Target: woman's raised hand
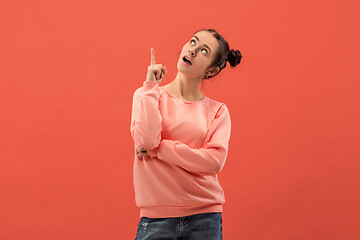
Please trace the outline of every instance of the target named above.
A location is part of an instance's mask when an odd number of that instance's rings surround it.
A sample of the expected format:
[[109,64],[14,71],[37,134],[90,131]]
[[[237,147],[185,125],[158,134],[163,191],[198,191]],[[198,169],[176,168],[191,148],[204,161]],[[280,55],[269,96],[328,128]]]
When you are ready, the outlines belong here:
[[147,81],[156,81],[159,83],[161,83],[163,77],[167,72],[166,67],[162,67],[164,66],[161,64],[156,64],[155,56],[155,52],[153,48],[151,48],[151,60],[148,70],[146,78]]

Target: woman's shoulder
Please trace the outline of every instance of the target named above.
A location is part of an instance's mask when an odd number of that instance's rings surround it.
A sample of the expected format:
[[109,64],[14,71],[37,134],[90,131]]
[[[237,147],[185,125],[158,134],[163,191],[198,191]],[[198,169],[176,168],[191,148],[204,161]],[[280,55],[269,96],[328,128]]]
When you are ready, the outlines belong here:
[[207,96],[206,99],[208,101],[204,101],[203,104],[206,108],[215,113],[217,113],[221,107],[223,107],[227,108],[225,103],[214,99]]

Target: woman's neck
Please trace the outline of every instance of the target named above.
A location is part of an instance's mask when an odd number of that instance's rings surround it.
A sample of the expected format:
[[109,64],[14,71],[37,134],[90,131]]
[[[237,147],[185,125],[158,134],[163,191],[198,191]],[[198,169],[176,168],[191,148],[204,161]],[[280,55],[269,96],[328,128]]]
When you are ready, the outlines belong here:
[[181,98],[185,100],[194,101],[202,99],[204,96],[200,90],[200,85],[201,79],[197,78],[190,78],[180,72],[178,72],[174,80],[169,84],[172,91]]

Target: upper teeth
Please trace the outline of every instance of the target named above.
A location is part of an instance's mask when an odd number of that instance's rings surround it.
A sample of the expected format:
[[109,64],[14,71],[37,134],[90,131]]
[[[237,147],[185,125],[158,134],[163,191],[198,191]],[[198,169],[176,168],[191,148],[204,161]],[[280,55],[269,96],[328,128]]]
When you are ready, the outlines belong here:
[[190,62],[191,64],[191,62],[185,55],[184,59]]

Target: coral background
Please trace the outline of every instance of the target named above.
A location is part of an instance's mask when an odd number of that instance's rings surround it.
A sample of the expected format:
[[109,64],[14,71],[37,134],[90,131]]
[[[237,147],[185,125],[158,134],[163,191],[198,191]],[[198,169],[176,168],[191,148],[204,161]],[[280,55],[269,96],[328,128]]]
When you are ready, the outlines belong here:
[[135,205],[132,177],[134,148],[130,133],[130,122],[132,98],[135,89],[142,86],[150,60],[150,47],[155,49],[157,62],[167,66],[168,72],[161,85],[172,81],[176,74],[177,55],[195,31],[202,28],[215,28],[229,41],[230,48],[239,49],[243,56],[242,62],[234,69],[227,67],[214,79],[204,82],[203,93],[209,97],[227,103],[232,119],[232,132],[227,162],[219,177],[226,199],[223,215],[224,240],[247,240],[355,240],[360,239],[359,174],[360,118],[359,1],[286,1],[282,0],[226,1],[196,1],[134,0],[130,1],[100,0],[14,0],[0,2],[0,240],[62,240],[135,239],[140,210]]

